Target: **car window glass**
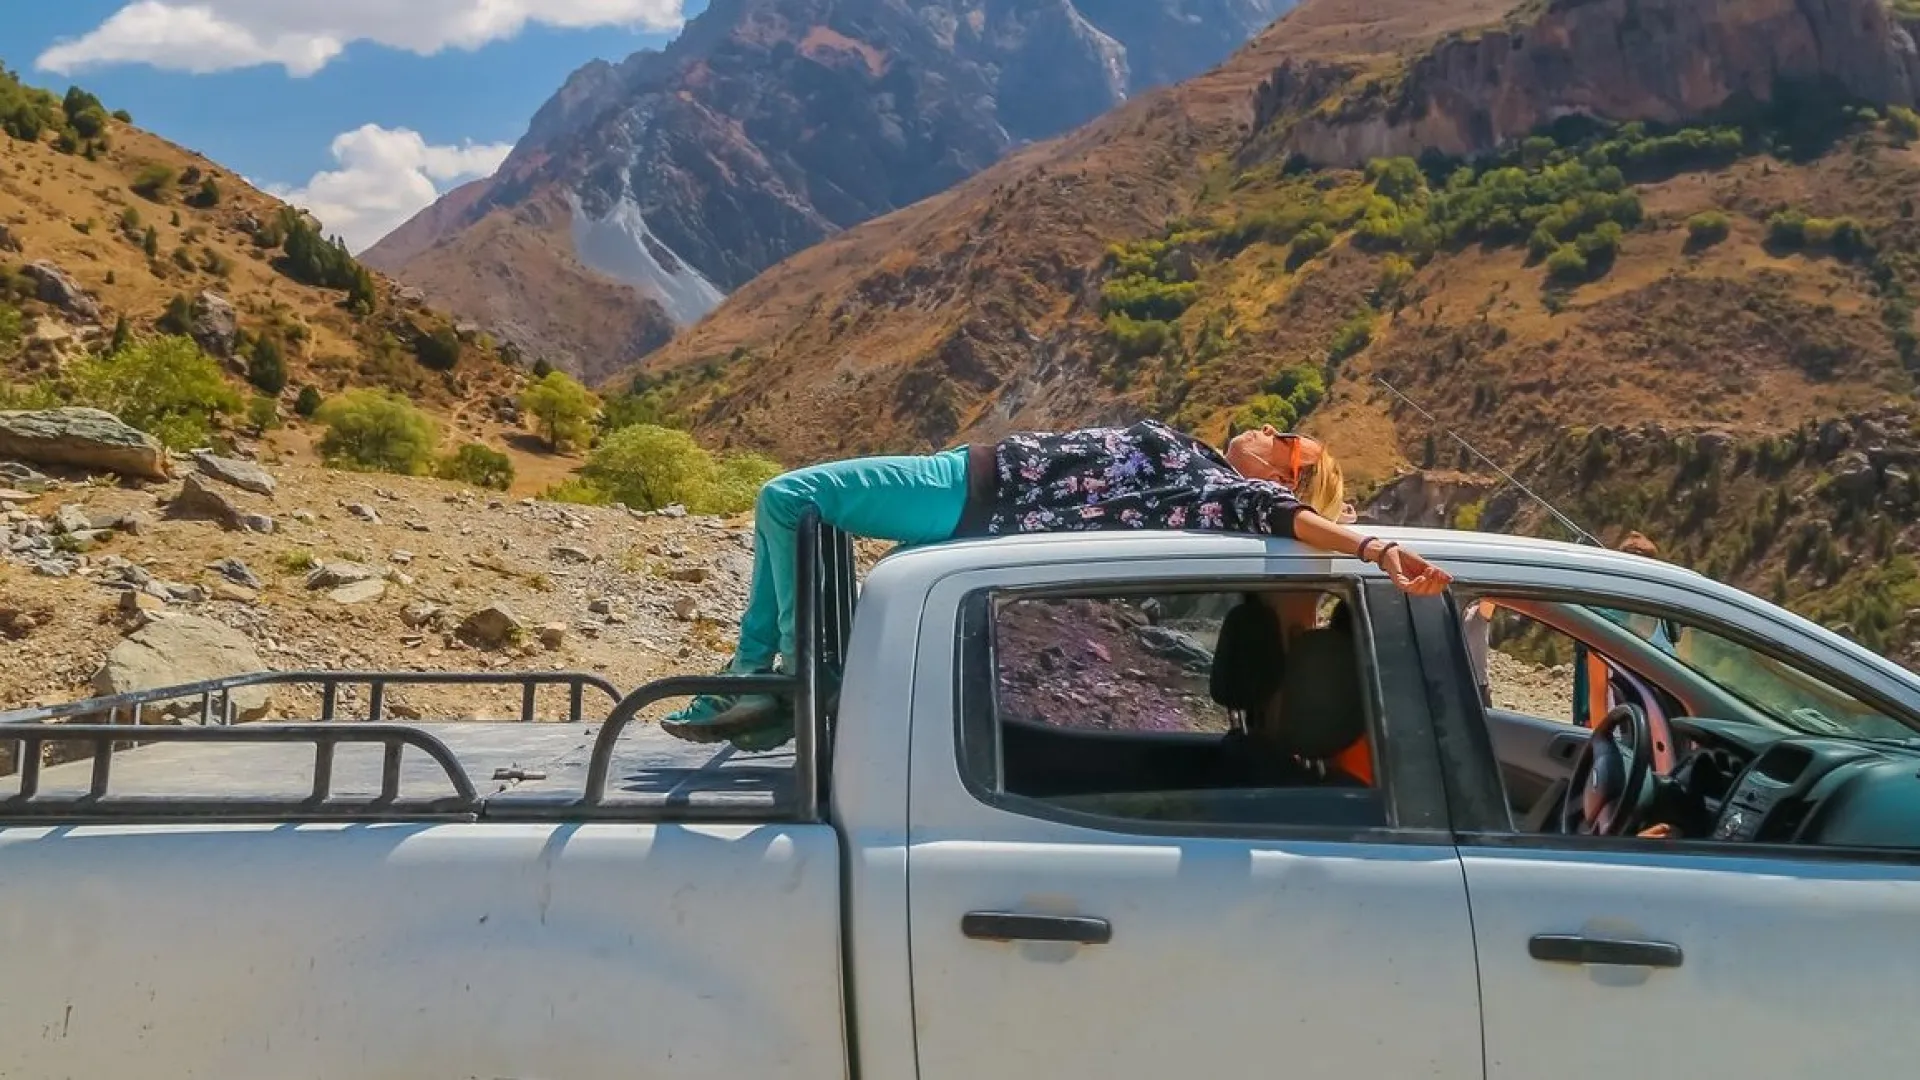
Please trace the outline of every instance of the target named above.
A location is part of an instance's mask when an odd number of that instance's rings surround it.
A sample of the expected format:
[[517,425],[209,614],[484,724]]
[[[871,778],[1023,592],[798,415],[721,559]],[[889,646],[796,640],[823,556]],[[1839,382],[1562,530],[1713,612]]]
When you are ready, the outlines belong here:
[[1789,664],[1706,629],[1671,618],[1657,618],[1597,606],[1591,610],[1633,630],[1724,691],[1788,727],[1811,734],[1844,735],[1869,738],[1907,738],[1920,734],[1800,665]]
[[[991,623],[984,700],[968,704],[991,712],[984,727],[997,742],[996,776],[975,776],[977,784],[1029,805],[1116,819],[1204,824],[1370,827],[1385,824],[1385,802],[1375,787],[1363,654],[1352,609],[1342,596],[1324,589],[1189,593],[1000,597],[985,608]],[[1289,664],[1304,657],[1315,677],[1290,681]]]

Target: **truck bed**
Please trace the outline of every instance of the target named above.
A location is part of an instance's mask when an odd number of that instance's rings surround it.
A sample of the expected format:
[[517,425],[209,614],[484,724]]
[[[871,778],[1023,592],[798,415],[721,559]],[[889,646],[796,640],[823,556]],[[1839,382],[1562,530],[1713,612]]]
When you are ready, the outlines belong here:
[[[736,811],[787,805],[793,793],[795,760],[792,745],[770,753],[742,755],[725,745],[717,748],[678,741],[652,725],[636,723],[625,731],[615,747],[605,804],[630,809],[724,806]],[[509,811],[517,805],[572,801],[581,795],[598,724],[485,722],[418,724],[419,729],[444,742],[468,773],[487,806]],[[174,744],[147,745],[114,753],[111,792],[113,798],[294,798],[311,790],[315,754],[310,744]],[[364,800],[380,793],[382,759],[379,746],[346,746],[337,749],[331,790],[335,799]],[[408,797],[435,797],[452,791],[439,765],[411,748],[402,756],[401,793]],[[40,798],[85,794],[90,784],[93,764],[85,759],[43,769]],[[0,801],[17,792],[18,775],[0,778]]]

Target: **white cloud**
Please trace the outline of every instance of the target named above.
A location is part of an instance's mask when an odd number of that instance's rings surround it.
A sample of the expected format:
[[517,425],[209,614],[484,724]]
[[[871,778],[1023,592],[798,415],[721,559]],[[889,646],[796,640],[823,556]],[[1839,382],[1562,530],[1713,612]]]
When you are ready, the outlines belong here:
[[317,173],[299,188],[267,186],[268,192],[315,215],[330,234],[339,234],[355,254],[367,248],[457,184],[493,174],[511,151],[511,144],[430,145],[418,132],[369,124],[335,137],[330,151],[340,168]]
[[427,56],[448,48],[470,49],[518,35],[530,22],[563,28],[618,26],[667,31],[682,24],[684,0],[135,0],[82,37],[56,43],[36,60],[39,68],[66,76],[82,69],[138,62],[164,69],[204,73],[261,65],[281,65],[292,76],[309,76],[326,66],[354,41],[369,41]]

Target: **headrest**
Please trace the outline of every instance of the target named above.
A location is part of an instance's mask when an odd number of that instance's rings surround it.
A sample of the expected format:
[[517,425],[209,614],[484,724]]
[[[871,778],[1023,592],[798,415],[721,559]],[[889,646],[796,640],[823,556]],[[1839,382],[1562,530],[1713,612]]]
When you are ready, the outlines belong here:
[[1346,627],[1328,627],[1304,632],[1290,641],[1282,686],[1285,740],[1289,750],[1303,757],[1319,759],[1335,756],[1366,734],[1366,712],[1350,621]]
[[1214,701],[1228,710],[1257,715],[1280,687],[1283,672],[1287,665],[1279,619],[1272,610],[1255,598],[1247,598],[1231,609],[1223,620],[1217,638],[1209,679],[1209,692]]

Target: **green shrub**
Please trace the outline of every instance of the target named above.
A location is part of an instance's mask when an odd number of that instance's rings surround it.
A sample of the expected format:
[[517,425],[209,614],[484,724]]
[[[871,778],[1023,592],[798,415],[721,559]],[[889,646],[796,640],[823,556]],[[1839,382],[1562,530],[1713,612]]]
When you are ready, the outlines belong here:
[[515,474],[511,459],[505,454],[478,443],[467,443],[451,454],[443,456],[437,463],[435,472],[439,478],[467,483],[480,487],[501,490],[509,489],[514,479]]
[[1371,343],[1374,324],[1374,314],[1370,311],[1357,314],[1338,329],[1329,348],[1329,363],[1336,364],[1362,351]]
[[555,502],[585,505],[606,505],[614,501],[610,495],[590,481],[579,477],[571,477],[545,489],[540,496],[544,500]]
[[1109,314],[1118,313],[1137,320],[1170,321],[1177,318],[1199,298],[1200,286],[1196,282],[1163,280],[1139,274],[1131,275],[1107,281],[1102,290],[1103,310]]
[[280,427],[277,399],[266,395],[255,395],[249,402],[247,408],[248,423],[255,431],[263,433]]
[[211,209],[218,206],[221,200],[221,192],[218,184],[211,176],[202,180],[198,188],[187,200],[188,204],[199,209]]
[[1382,262],[1380,275],[1376,287],[1376,294],[1382,301],[1397,296],[1412,279],[1416,272],[1414,265],[1406,258],[1396,255],[1388,255]]
[[456,367],[463,353],[463,345],[456,331],[448,326],[441,326],[430,332],[419,336],[414,342],[414,351],[421,364],[431,370],[448,371]]
[[763,484],[781,471],[777,463],[759,455],[740,454],[717,461],[686,432],[650,425],[633,425],[614,432],[591,454],[580,475],[586,489],[638,509],[657,509],[677,502],[701,513],[734,513],[750,508]]
[[1588,259],[1575,244],[1561,245],[1548,256],[1546,263],[1550,278],[1554,281],[1565,284],[1585,281],[1589,272]]
[[1920,112],[1904,106],[1894,105],[1889,108],[1886,121],[1889,131],[1899,139],[1908,140],[1920,139]]
[[323,237],[317,225],[297,210],[285,206],[270,224],[265,225],[256,233],[255,244],[282,247],[284,254],[276,263],[277,268],[295,280],[314,286],[345,291],[347,307],[362,314],[371,314],[376,304],[376,289],[371,273],[354,259],[342,241]]
[[568,447],[584,446],[591,437],[592,423],[598,412],[599,402],[582,384],[563,372],[554,371],[526,388],[521,394],[521,407],[535,418],[538,431],[555,452]]
[[294,408],[296,415],[306,419],[314,416],[323,404],[323,398],[318,389],[309,385],[302,387],[297,395]]
[[1690,244],[1697,248],[1710,247],[1723,241],[1730,235],[1731,221],[1728,215],[1719,211],[1707,211],[1691,216],[1687,222]]
[[1106,332],[1116,351],[1124,360],[1159,354],[1176,338],[1172,323],[1151,319],[1135,319],[1120,311],[1108,314],[1105,320]]
[[0,304],[0,358],[10,357],[17,350],[24,335],[24,318],[21,312],[10,305]]
[[1251,430],[1269,424],[1281,431],[1288,431],[1298,422],[1299,416],[1292,404],[1284,396],[1269,393],[1256,396],[1235,412],[1230,421],[1231,427],[1235,432]]
[[433,421],[403,397],[387,391],[354,388],[322,404],[314,415],[328,429],[317,447],[326,463],[337,467],[415,475],[424,474],[430,466],[437,435]]
[[149,163],[138,171],[130,187],[136,194],[155,202],[162,202],[171,196],[176,179],[176,173],[172,168],[156,163]]
[[723,457],[718,461],[715,476],[705,493],[688,506],[701,513],[732,514],[752,509],[762,487],[785,470],[779,463],[763,455],[752,453],[741,453]]
[[124,349],[83,360],[75,367],[72,377],[75,403],[99,408],[118,416],[123,422],[151,434],[175,450],[208,445],[217,418],[240,411],[240,396],[228,385],[217,362],[205,355],[189,337],[163,336],[132,343]]
[[1296,267],[1331,248],[1336,238],[1332,229],[1326,223],[1316,222],[1303,230],[1295,236],[1289,248],[1288,262],[1291,267]]
[[260,337],[254,344],[247,362],[247,378],[252,385],[268,395],[277,395],[284,390],[287,380],[287,371],[284,353],[278,341],[270,337]]

